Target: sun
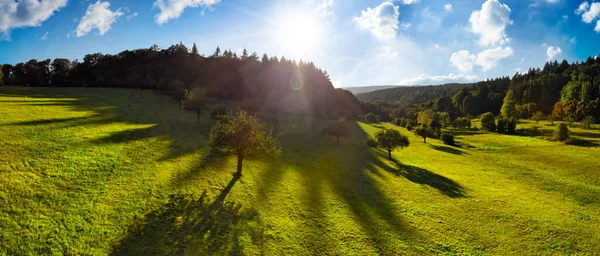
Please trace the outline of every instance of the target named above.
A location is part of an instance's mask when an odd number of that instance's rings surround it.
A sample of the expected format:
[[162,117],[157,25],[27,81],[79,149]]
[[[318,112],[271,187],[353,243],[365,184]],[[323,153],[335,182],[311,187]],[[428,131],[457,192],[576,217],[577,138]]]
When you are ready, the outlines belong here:
[[276,36],[281,48],[287,53],[293,55],[292,57],[303,57],[315,49],[320,43],[322,30],[322,26],[315,18],[305,15],[289,15],[281,19],[277,25],[277,31]]

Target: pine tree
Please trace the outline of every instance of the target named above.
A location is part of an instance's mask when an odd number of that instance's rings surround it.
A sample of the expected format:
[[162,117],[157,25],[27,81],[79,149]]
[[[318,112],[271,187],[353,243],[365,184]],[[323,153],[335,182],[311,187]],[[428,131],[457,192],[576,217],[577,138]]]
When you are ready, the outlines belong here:
[[192,56],[199,56],[199,53],[195,42],[193,43],[192,52]]

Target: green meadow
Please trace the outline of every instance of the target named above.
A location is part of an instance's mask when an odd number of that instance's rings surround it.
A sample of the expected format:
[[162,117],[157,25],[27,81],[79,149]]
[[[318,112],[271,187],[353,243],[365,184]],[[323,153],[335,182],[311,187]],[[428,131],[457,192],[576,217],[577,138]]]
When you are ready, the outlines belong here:
[[[207,144],[209,130],[214,123],[206,112],[198,123],[194,112],[185,112],[171,97],[150,90],[134,91],[125,89],[0,87],[0,255],[239,255],[341,255],[456,254],[494,255],[571,254],[592,255],[600,251],[600,131],[571,128],[571,136],[585,142],[570,146],[545,139],[555,128],[547,122],[522,121],[517,130],[538,126],[543,135],[539,137],[482,133],[474,130],[452,130],[462,147],[450,147],[435,139],[428,139],[426,144],[407,130],[385,123],[371,125],[359,122],[351,123],[351,136],[338,144],[334,138],[319,135],[327,121],[283,116],[258,116],[280,135],[282,156],[252,158],[244,161],[244,175],[239,179],[234,178],[236,158],[211,153]],[[366,140],[381,128],[397,129],[410,138],[410,147],[393,152],[393,160],[388,160],[386,152],[366,146]]]

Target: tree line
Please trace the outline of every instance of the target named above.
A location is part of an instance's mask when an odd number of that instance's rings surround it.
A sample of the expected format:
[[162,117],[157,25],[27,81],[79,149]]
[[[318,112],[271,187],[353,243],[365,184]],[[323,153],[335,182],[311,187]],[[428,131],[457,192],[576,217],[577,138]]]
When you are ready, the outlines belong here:
[[326,71],[316,67],[313,62],[296,61],[264,54],[260,57],[255,53],[250,53],[245,49],[238,54],[229,50],[222,51],[219,47],[209,56],[200,55],[195,43],[190,51],[184,44],[180,43],[161,50],[156,44],[146,49],[127,50],[114,55],[98,53],[88,54],[81,60],[70,60],[62,58],[41,60],[34,59],[14,65],[3,63],[0,74],[0,84],[24,86],[79,87],[107,87],[153,89],[163,90],[181,102],[185,99],[185,93],[197,88],[206,90],[207,95],[218,99],[235,101],[244,109],[251,112],[255,111],[336,118],[340,117],[353,118],[363,112],[363,108],[350,92],[334,88]]
[[[454,120],[461,117],[473,117],[488,113],[502,118],[512,126],[511,121],[526,118],[540,119],[546,117],[552,120],[562,119],[572,122],[586,120],[600,120],[600,56],[595,58],[589,57],[586,61],[569,63],[565,59],[560,63],[556,61],[547,62],[543,68],[532,68],[523,73],[517,73],[512,77],[502,77],[464,85],[423,86],[408,88],[395,88],[358,95],[359,99],[367,101],[364,105],[367,111],[378,115],[383,121],[404,120],[410,120],[417,125],[419,112],[430,110],[441,113],[446,113]],[[409,92],[408,94],[398,95],[403,92]]]

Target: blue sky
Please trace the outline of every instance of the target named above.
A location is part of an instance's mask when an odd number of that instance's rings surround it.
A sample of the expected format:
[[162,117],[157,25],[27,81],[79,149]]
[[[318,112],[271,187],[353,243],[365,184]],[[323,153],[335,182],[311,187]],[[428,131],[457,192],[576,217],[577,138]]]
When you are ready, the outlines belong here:
[[81,58],[88,53],[98,52],[114,54],[127,49],[146,48],[154,44],[165,48],[180,41],[189,46],[195,41],[201,53],[208,55],[218,46],[236,51],[245,47],[252,51],[291,58],[309,60],[329,72],[335,86],[435,84],[451,82],[468,82],[509,75],[535,67],[542,67],[545,61],[555,59],[580,60],[600,54],[600,2],[573,0],[401,0],[395,1],[351,0],[150,0],[143,1],[123,0],[86,1],[82,0],[0,0],[0,63],[12,63],[23,62],[33,58],[41,59],[63,57],[71,59]]

